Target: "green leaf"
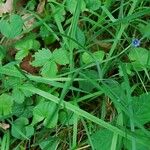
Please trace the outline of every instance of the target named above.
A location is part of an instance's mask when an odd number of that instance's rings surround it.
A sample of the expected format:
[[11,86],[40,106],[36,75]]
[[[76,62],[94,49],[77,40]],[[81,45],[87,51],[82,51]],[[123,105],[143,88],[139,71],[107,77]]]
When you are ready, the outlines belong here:
[[15,44],[15,48],[18,50],[32,50],[30,49],[36,50],[40,48],[40,44],[37,40],[28,38],[23,40],[22,40]]
[[3,59],[5,58],[6,54],[6,49],[2,46],[0,44],[0,64],[1,64]]
[[37,51],[39,52],[36,52],[34,56],[35,60],[31,63],[33,66],[37,67],[45,65],[49,60],[50,62],[50,60],[52,56],[52,54],[50,50],[48,49],[42,48],[44,49]]
[[28,55],[29,51],[30,50],[23,49],[19,51],[18,51],[15,56],[16,61],[17,60],[21,60]]
[[49,101],[50,102],[41,101],[33,110],[33,118],[32,123],[33,125],[44,120],[43,124],[45,124],[43,125],[49,128],[52,128],[56,126],[57,125],[58,117],[58,112],[56,112],[57,105],[53,102]]
[[42,38],[47,46],[48,45],[49,45],[55,42],[56,40],[55,36],[54,36],[44,25],[40,27],[40,33],[39,33]]
[[95,149],[96,150],[100,150],[101,147],[102,149],[103,150],[111,150],[111,145],[113,136],[113,132],[110,131],[106,129],[101,129],[97,131],[93,134],[92,134],[91,138],[93,145]]
[[14,88],[12,92],[12,96],[13,100],[17,103],[23,103],[25,98],[24,93],[20,90],[18,88]]
[[[103,59],[104,58],[104,54],[105,54],[104,51],[97,51],[92,54],[94,56],[92,57],[91,55],[86,52],[85,52],[82,54],[82,60],[85,64],[88,64],[88,63],[94,62],[95,60],[94,59],[96,59],[96,61],[100,61],[101,62]],[[93,58],[93,57],[95,57]]]
[[[29,97],[33,95],[33,93],[28,91],[24,89],[22,89],[20,90],[24,93],[25,97]],[[23,84],[23,86],[33,87],[33,84],[28,82],[28,83]]]
[[147,94],[145,93],[143,94],[138,97],[134,97],[133,100],[133,105],[132,103],[133,107],[132,105],[134,113],[134,114],[136,117],[138,121],[139,122],[144,125],[146,123],[150,122],[150,110],[149,112],[150,108],[150,93]]
[[99,9],[101,5],[101,1],[99,0],[85,0],[86,6],[87,9],[92,10],[94,11]]
[[150,55],[150,52],[147,50],[143,48],[135,48],[131,49],[128,55],[130,60],[135,62],[131,63],[137,68],[146,67],[150,66],[150,57],[149,59]]
[[7,115],[11,114],[12,110],[13,102],[12,97],[10,95],[3,93],[5,94],[0,95],[0,116]]
[[21,17],[21,16],[14,14],[10,16],[10,18],[9,22],[5,20],[1,20],[0,23],[0,30],[3,35],[8,38],[14,38],[20,34],[21,32],[23,27],[23,23],[24,23]]
[[50,33],[48,29],[44,26],[44,25],[40,27],[40,35],[42,38],[47,37],[51,34]]
[[40,44],[37,40],[33,39],[24,39],[26,40],[22,40],[15,44],[15,48],[18,50],[19,50],[16,54],[15,59],[17,60],[21,60],[26,56],[29,54],[29,50],[34,49],[32,50],[36,50],[40,48]]
[[64,5],[56,5],[56,6],[52,4],[51,5],[54,15],[55,20],[59,20],[57,21],[62,22],[65,20],[65,17],[64,17],[66,13],[65,8],[64,10]]
[[[131,150],[132,148],[132,142],[129,140],[125,138],[124,139],[123,141],[125,149],[127,150]],[[150,147],[148,146],[146,146],[137,142],[136,143],[136,139],[135,137],[136,146],[136,150],[150,150]],[[144,132],[139,129],[137,129],[136,128],[135,133],[141,135],[141,137],[146,136],[142,133]],[[148,142],[150,142],[149,140]]]
[[24,117],[22,117],[17,119],[13,122],[11,130],[12,137],[13,136],[16,138],[21,139],[25,139],[31,137],[34,133],[34,128],[30,125],[28,125],[29,123],[28,119]]
[[66,125],[73,125],[74,123],[74,121],[77,115],[74,113],[68,110],[60,110],[59,115],[59,120],[61,124]]
[[148,23],[146,24],[148,25],[143,25],[141,24],[139,25],[139,29],[143,36],[143,37],[147,37],[146,38],[150,39],[150,22]]
[[7,88],[12,88],[16,87],[22,83],[22,79],[21,78],[9,77],[11,76],[7,77],[3,82],[4,82],[4,87]]
[[51,137],[47,139],[41,142],[40,141],[39,147],[40,145],[41,150],[56,150],[58,146],[60,140],[57,138],[55,137]]
[[54,50],[53,54],[53,58],[55,62],[61,65],[65,65],[69,63],[69,59],[67,51],[62,49],[57,49],[55,50]]
[[[124,63],[124,66],[125,64],[127,74],[131,75],[132,76],[133,75],[132,68],[133,68],[131,64],[132,63]],[[124,76],[121,66],[119,64],[119,74],[120,76]]]
[[[79,88],[83,89],[84,91],[91,92],[95,87],[92,83],[85,79],[85,81],[79,81]],[[90,78],[96,80],[94,79],[98,79],[98,73],[96,71],[92,70],[86,70],[82,72],[84,74]],[[83,78],[82,75],[81,78]]]
[[58,71],[56,63],[54,61],[50,61],[48,62],[42,67],[41,72],[42,76],[47,77],[55,77]]
[[[66,0],[66,7],[69,12],[70,10],[70,14],[71,12],[72,14],[76,12],[75,11],[78,1],[74,0]],[[86,5],[84,1],[85,0],[81,0],[81,11],[84,11],[86,7]]]

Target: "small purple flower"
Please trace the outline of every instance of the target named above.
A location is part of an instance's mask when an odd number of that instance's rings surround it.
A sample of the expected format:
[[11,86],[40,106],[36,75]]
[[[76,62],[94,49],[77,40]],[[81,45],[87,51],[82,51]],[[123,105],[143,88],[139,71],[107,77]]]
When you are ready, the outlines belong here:
[[136,39],[134,39],[132,40],[132,44],[135,48],[136,47],[140,46],[140,40]]

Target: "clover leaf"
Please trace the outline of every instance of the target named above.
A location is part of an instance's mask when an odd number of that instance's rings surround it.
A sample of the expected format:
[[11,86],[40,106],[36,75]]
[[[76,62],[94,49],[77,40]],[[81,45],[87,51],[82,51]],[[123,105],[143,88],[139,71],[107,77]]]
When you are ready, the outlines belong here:
[[33,62],[31,64],[36,67],[42,67],[41,70],[42,77],[43,76],[48,77],[52,77],[56,76],[57,72],[58,72],[57,65],[57,64],[61,65],[65,65],[69,63],[69,60],[67,51],[66,51],[62,49],[58,49],[54,50],[53,54],[49,49],[44,49],[44,47],[41,51],[40,49],[39,51],[35,53],[34,58],[35,58]]
[[39,49],[40,45],[40,44],[37,40],[33,39],[24,39],[26,40],[22,40],[17,43],[16,43],[15,47],[18,51],[16,54],[15,59],[17,60],[21,60],[26,56],[28,55],[30,50],[32,49],[35,50]]
[[22,30],[23,26],[23,22],[24,23],[21,17],[21,16],[14,14],[12,16],[11,14],[9,21],[5,20],[1,20],[0,23],[0,31],[5,37],[10,38],[14,38],[20,34]]
[[29,123],[28,119],[24,117],[21,117],[17,119],[13,122],[11,130],[11,134],[16,138],[21,139],[26,139],[30,137],[34,134],[34,130],[33,126],[29,125]]

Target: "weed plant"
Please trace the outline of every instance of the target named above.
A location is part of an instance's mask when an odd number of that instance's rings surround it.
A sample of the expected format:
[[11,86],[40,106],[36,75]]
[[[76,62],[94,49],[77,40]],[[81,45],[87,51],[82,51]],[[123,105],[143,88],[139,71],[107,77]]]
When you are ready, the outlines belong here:
[[150,150],[150,48],[150,0],[50,0],[36,1],[38,0],[18,1],[14,0],[13,11],[8,13],[2,13],[0,21],[0,88],[0,150],[89,150]]

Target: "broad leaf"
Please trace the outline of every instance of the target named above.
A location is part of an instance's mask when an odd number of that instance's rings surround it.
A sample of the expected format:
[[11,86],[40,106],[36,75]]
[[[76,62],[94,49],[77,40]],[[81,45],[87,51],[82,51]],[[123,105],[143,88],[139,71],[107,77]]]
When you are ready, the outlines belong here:
[[[96,87],[90,82],[86,79],[84,80],[86,81],[79,81],[79,87],[85,91],[90,92]],[[81,73],[86,74],[84,75],[88,76],[88,78],[93,79],[93,80],[98,79],[98,73],[96,71],[92,70],[86,70]],[[81,77],[82,78],[83,78],[82,74]]]
[[24,102],[25,96],[23,92],[17,88],[14,88],[12,93],[12,97],[15,102],[19,103],[23,103]]
[[23,26],[23,21],[21,17],[18,15],[14,14],[10,16],[10,18],[9,22],[5,20],[1,20],[0,23],[0,30],[2,34],[8,38],[14,38],[20,34],[22,30]]
[[40,141],[39,147],[40,145],[41,150],[56,150],[58,146],[60,140],[57,138],[51,137],[47,139],[41,142]]
[[[73,0],[66,0],[66,6],[67,10],[71,11],[69,12],[73,14],[75,12],[77,4],[79,1]],[[81,0],[81,7],[80,5],[81,11],[84,11],[86,7],[86,5],[84,1],[85,0]]]
[[[61,124],[66,125],[73,125],[74,124],[74,120],[76,120],[78,116],[74,113],[68,110],[64,109],[63,109],[59,111],[59,120]],[[71,103],[78,107],[78,105],[73,101],[68,102]]]
[[43,122],[46,127],[51,128],[55,127],[57,124],[58,116],[58,112],[56,112],[57,106],[55,103],[48,101],[50,102],[41,101],[33,110],[33,119],[32,123],[33,125],[44,120],[44,122]]
[[12,110],[13,102],[12,97],[10,95],[3,93],[5,94],[0,95],[0,116],[7,115],[11,114]]
[[64,7],[64,5],[55,5],[51,4],[52,9],[54,14],[54,17],[57,23],[57,20],[59,22],[63,22],[65,18],[66,17],[64,17],[66,13]]
[[[82,60],[85,64],[88,64],[88,63],[95,62],[95,59],[96,61],[100,61],[101,62],[103,59],[104,58],[104,55],[105,53],[103,51],[97,51],[92,54],[92,56],[89,53],[85,52],[82,54]],[[93,56],[93,57],[92,57]]]
[[[24,93],[25,97],[29,97],[33,95],[33,93],[28,91],[28,90],[23,89],[19,89]],[[33,84],[31,83],[26,83],[22,85],[25,86],[26,86],[30,88],[31,87],[33,87]]]
[[99,0],[85,0],[86,6],[87,9],[92,10],[94,11],[99,9],[101,5],[101,1]]
[[15,56],[16,61],[17,60],[21,60],[28,55],[29,51],[25,49],[21,49],[23,50],[18,51]]
[[49,30],[48,30],[44,25],[40,27],[40,36],[43,38],[48,37],[50,34]]
[[145,93],[143,94],[138,97],[133,97],[133,105],[132,103],[133,107],[132,105],[134,113],[134,114],[136,117],[138,121],[139,122],[144,125],[146,123],[150,122],[150,93],[147,94]]
[[15,44],[15,48],[18,50],[30,50],[31,49],[36,50],[40,48],[40,43],[36,40],[31,38],[27,38],[27,39],[22,40]]
[[[130,63],[122,63],[125,65],[127,74],[132,75],[133,75],[132,68],[133,70],[132,64]],[[121,66],[119,64],[119,74],[120,76],[124,76]]]
[[47,77],[55,77],[58,71],[56,63],[54,61],[50,61],[48,62],[42,67],[41,72],[42,76]]
[[31,137],[34,133],[34,128],[30,125],[28,125],[29,123],[28,119],[23,117],[17,119],[13,122],[11,130],[11,134],[16,138],[21,139],[25,139]]
[[97,131],[93,134],[92,134],[91,138],[93,145],[95,149],[96,150],[101,150],[99,149],[106,150],[111,150],[111,145],[113,136],[113,132],[110,131],[106,129],[101,129]]
[[140,24],[139,27],[141,29],[139,29],[143,36],[149,38],[150,40],[150,22],[148,23],[146,24],[148,25],[144,25]]
[[150,66],[150,52],[147,50],[143,48],[134,48],[130,50],[129,55],[130,60],[134,62],[131,64],[135,65],[133,66],[137,68],[146,67]]
[[[150,150],[150,147],[148,146],[146,146],[137,142],[135,137],[136,149],[137,150]],[[131,150],[132,148],[132,142],[126,138],[124,138],[123,143],[126,150]],[[139,129],[136,129],[135,132],[136,133],[140,135],[141,137],[146,136],[142,133],[144,132]],[[148,141],[146,142],[150,142],[150,140]]]
[[43,49],[38,51],[38,52],[35,53],[34,57],[35,59],[32,63],[33,66],[37,66],[36,67],[45,65],[49,60],[50,62],[50,58],[51,60],[52,55],[51,51],[48,49],[44,49],[43,47]]
[[69,57],[67,51],[62,49],[57,49],[55,50],[54,50],[53,54],[53,58],[55,62],[61,65],[65,65],[69,63]]
[[19,50],[16,54],[15,59],[17,60],[21,60],[26,56],[28,55],[30,50],[32,49],[35,50],[39,49],[40,45],[40,44],[37,40],[33,39],[24,39],[26,40],[22,40],[17,43],[16,43],[15,47],[18,51]]

